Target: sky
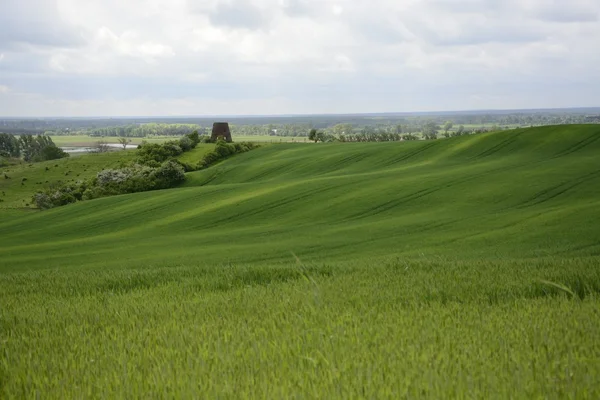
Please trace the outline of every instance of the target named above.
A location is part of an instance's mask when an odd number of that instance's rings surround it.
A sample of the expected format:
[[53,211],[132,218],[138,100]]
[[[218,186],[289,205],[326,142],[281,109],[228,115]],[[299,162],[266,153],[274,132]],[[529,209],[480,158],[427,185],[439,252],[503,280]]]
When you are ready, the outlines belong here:
[[587,107],[600,107],[600,0],[0,0],[0,116],[114,116],[257,115],[397,112],[496,109]]

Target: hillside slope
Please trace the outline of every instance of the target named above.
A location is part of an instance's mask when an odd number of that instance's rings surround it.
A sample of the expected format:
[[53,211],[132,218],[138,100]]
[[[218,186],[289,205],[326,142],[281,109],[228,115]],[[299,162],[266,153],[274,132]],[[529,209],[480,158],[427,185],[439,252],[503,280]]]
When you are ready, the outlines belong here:
[[289,260],[293,251],[305,260],[322,261],[380,257],[409,257],[438,256],[452,259],[598,256],[600,252],[600,127],[592,125],[533,128],[426,142],[310,144],[285,144],[270,146],[234,157],[206,170],[189,174],[185,188],[106,198],[20,216],[12,215],[0,221],[0,263],[2,270],[93,265],[137,265],[186,262],[219,263],[273,263]]
[[[9,214],[4,210],[11,209],[26,210],[35,208],[30,203],[34,193],[58,182],[74,182],[95,177],[97,173],[104,169],[120,168],[124,165],[136,161],[136,151],[132,150],[101,153],[93,153],[80,155],[62,159],[33,163],[21,163],[0,168],[0,217]],[[200,144],[194,149],[184,153],[177,158],[183,162],[194,164],[201,160],[203,156],[214,148],[214,144]]]
[[110,398],[456,398],[600,398],[600,314],[600,246],[600,126],[569,126],[531,129],[416,143],[308,144],[273,145],[236,156],[203,171],[191,173],[185,187],[93,200],[46,211],[0,210],[0,398]]

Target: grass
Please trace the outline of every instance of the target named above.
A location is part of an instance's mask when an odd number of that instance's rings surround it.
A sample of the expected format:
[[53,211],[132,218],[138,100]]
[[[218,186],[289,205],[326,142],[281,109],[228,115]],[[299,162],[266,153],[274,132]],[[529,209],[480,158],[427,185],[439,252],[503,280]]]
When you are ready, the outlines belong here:
[[[57,146],[64,147],[82,147],[94,145],[99,141],[104,141],[109,144],[118,144],[118,137],[93,137],[85,135],[62,135],[58,136],[51,136],[52,140]],[[140,144],[142,141],[146,141],[150,143],[161,143],[170,140],[178,139],[178,137],[166,136],[161,137],[141,138],[131,138],[131,144]]]
[[233,140],[239,142],[243,141],[248,142],[254,142],[277,143],[287,143],[291,142],[298,143],[308,143],[310,142],[307,137],[280,136],[260,135],[236,135],[234,131],[232,134]]
[[202,160],[205,155],[214,149],[214,144],[200,144],[195,148],[188,152],[183,153],[178,159],[185,163],[193,164],[197,164],[201,160]]
[[[52,140],[57,146],[64,147],[80,147],[91,146],[95,144],[100,140],[105,141],[110,144],[118,144],[117,137],[93,137],[85,135],[62,135],[60,136],[51,136]],[[283,137],[264,135],[235,135],[234,132],[233,137],[234,141],[241,142],[241,141],[258,142],[278,143],[293,142],[303,143],[309,141],[304,137]],[[131,138],[131,144],[139,144],[143,141],[146,141],[150,143],[161,143],[170,140],[175,140],[179,137],[167,136],[160,136],[162,137],[138,138]]]
[[0,210],[0,390],[2,397],[184,397],[465,398],[597,398],[600,394],[600,315],[598,311],[600,287],[600,159],[600,128],[596,126],[562,126],[518,130],[426,142],[323,144],[266,146],[232,158],[206,170],[190,173],[183,188],[93,200],[43,212],[18,213],[14,210]]
[[[135,151],[128,150],[96,154],[87,154],[82,156],[36,163],[23,163],[0,168],[0,199],[4,200],[0,205],[0,209],[7,208],[30,208],[31,197],[37,191],[53,183],[60,181],[76,181],[93,177],[101,170],[105,168],[117,168],[122,164],[133,160],[135,156]],[[1,211],[2,215],[6,212]]]
[[[29,209],[34,206],[30,204],[33,193],[59,181],[74,181],[92,178],[103,169],[117,168],[134,160],[136,156],[135,150],[120,150],[97,154],[85,154],[69,158],[38,163],[21,163],[0,167],[0,201],[0,209]],[[200,144],[194,150],[182,154],[178,159],[190,163],[196,163],[215,146],[211,144]]]

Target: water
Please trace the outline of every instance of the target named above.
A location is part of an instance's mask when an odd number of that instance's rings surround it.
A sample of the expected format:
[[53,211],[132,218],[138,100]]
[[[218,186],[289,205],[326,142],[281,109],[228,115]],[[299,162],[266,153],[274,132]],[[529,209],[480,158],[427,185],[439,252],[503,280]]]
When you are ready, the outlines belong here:
[[[67,153],[74,155],[78,155],[88,153],[92,153],[97,152],[97,148],[88,146],[68,146],[66,147],[61,147],[61,149]],[[123,146],[119,144],[107,144],[106,146],[110,148],[109,151],[113,151],[122,150]],[[130,144],[125,147],[128,149],[136,149],[137,145]]]

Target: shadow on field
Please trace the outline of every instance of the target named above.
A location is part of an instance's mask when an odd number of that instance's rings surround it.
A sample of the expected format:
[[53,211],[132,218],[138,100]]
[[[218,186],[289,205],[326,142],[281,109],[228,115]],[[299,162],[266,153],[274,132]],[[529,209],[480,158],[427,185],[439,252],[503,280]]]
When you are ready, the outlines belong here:
[[21,294],[42,294],[63,297],[68,297],[107,294],[125,294],[133,292],[142,292],[166,286],[173,286],[186,291],[227,291],[239,288],[287,282],[302,279],[308,275],[315,278],[333,276],[333,270],[329,265],[300,267],[294,265],[272,266],[246,266],[224,265],[222,266],[178,267],[136,270],[80,271],[41,271],[31,274],[14,274],[2,276],[2,280],[10,292]]

